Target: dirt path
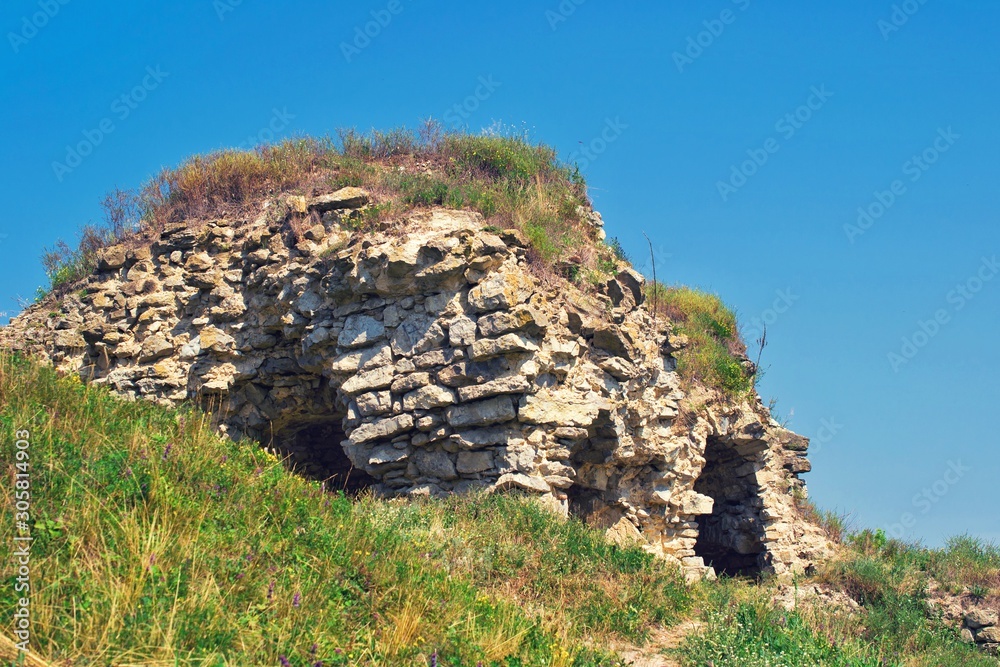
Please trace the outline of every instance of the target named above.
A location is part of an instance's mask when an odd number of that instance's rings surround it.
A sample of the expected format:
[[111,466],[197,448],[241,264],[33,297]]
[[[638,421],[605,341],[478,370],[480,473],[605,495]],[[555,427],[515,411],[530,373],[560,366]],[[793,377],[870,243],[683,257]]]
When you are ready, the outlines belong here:
[[645,646],[640,647],[632,646],[620,646],[615,648],[628,666],[635,667],[681,667],[680,663],[671,657],[663,655],[663,651],[679,647],[686,636],[701,629],[704,625],[698,620],[687,620],[673,627],[660,629],[654,632]]

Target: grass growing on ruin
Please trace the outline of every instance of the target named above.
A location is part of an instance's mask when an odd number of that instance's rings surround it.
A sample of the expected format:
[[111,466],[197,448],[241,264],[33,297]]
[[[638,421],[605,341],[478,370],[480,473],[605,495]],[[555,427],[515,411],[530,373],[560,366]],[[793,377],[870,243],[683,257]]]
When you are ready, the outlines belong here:
[[952,539],[944,549],[930,549],[885,538],[884,532],[866,530],[849,537],[840,558],[825,565],[808,583],[819,582],[832,590],[844,592],[861,605],[861,613],[824,605],[804,605],[789,612],[772,604],[770,585],[756,586],[744,581],[728,580],[701,586],[704,629],[688,638],[680,653],[684,665],[692,667],[713,663],[716,667],[754,667],[779,664],[790,667],[880,667],[884,665],[917,665],[931,667],[995,667],[997,661],[961,641],[958,629],[944,623],[932,604],[935,597],[932,581],[950,592],[995,608],[1000,600],[1000,547],[966,536]]
[[745,355],[746,347],[740,337],[736,316],[717,295],[682,286],[674,287],[651,285],[648,289],[648,301],[656,301],[657,309],[673,322],[677,332],[687,337],[689,345],[678,353],[678,372],[687,379],[697,381],[737,398],[746,397],[753,388],[753,376],[741,362],[740,357]]
[[[355,502],[296,476],[253,443],[236,443],[213,435],[201,414],[127,401],[6,353],[0,357],[0,455],[7,478],[13,479],[15,431],[29,430],[31,468],[33,652],[55,664],[289,665],[428,665],[498,665],[609,666],[617,663],[603,652],[611,639],[641,641],[652,623],[668,623],[688,606],[688,594],[675,572],[638,549],[619,549],[576,521],[563,522],[525,500],[505,495],[407,503],[366,499]],[[6,558],[1,566],[0,633],[9,638],[15,602],[13,562]],[[12,517],[15,503],[13,485],[3,485],[2,512]],[[0,521],[0,542],[12,544],[12,521]]]
[[360,233],[380,229],[383,222],[418,208],[437,206],[478,211],[491,226],[520,229],[528,238],[536,264],[548,267],[567,261],[577,266],[577,273],[603,272],[614,251],[598,240],[581,212],[588,204],[586,184],[577,169],[559,162],[555,150],[516,134],[466,134],[446,131],[431,121],[418,132],[402,129],[385,132],[340,131],[338,139],[296,138],[247,150],[223,150],[190,158],[174,169],[164,169],[135,191],[114,190],[103,200],[104,223],[83,227],[76,248],[60,241],[42,257],[52,292],[70,284],[94,270],[97,250],[115,242],[146,243],[166,224],[223,217],[245,219],[257,216],[264,200],[289,194],[310,194],[351,186],[363,187],[374,194],[376,202],[363,217],[349,222]]

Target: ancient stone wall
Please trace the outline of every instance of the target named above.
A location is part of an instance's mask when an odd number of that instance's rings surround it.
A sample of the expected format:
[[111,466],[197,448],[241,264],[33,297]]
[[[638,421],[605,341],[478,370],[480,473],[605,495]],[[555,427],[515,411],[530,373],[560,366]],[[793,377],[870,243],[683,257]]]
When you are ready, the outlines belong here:
[[642,306],[642,276],[626,268],[593,296],[558,278],[539,279],[529,268],[526,241],[517,231],[486,231],[478,214],[441,210],[412,215],[389,233],[362,235],[343,230],[367,199],[364,192],[349,189],[323,197],[290,202],[301,214],[276,214],[276,204],[253,220],[173,224],[148,245],[108,248],[96,273],[58,301],[51,299],[29,310],[0,332],[0,343],[49,358],[54,364],[127,396],[174,404],[191,399],[212,404],[230,435],[248,437],[285,453],[299,470],[352,492],[366,487],[385,495],[436,495],[482,489],[527,491],[561,513],[573,512],[608,529],[614,540],[635,541],[699,574],[715,569],[729,573],[784,572],[806,568],[829,549],[818,529],[800,518],[791,494],[804,488],[797,474],[808,470],[807,441],[775,424],[759,402],[735,404],[707,389],[684,391],[674,355],[684,343]]

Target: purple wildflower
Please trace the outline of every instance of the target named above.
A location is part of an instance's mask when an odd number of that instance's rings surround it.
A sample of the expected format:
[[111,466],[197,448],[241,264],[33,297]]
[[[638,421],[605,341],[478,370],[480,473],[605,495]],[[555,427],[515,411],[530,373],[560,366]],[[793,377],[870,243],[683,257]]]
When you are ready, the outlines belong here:
[[318,650],[318,644],[314,643],[311,647],[309,652],[311,656],[315,656]]
[[173,445],[172,441],[171,443],[168,443],[164,451],[162,456],[162,460],[166,461],[172,449]]
[[297,591],[293,596],[292,605],[294,608],[298,608],[300,606],[301,602],[301,596],[300,592]]
[[275,587],[275,583],[273,579],[269,584],[267,595],[267,599],[269,602],[273,600],[273,596]]
[[281,667],[290,667],[290,663],[286,656],[282,655],[278,657],[280,662]]
[[430,667],[438,667],[438,654],[436,649],[432,654],[430,658]]

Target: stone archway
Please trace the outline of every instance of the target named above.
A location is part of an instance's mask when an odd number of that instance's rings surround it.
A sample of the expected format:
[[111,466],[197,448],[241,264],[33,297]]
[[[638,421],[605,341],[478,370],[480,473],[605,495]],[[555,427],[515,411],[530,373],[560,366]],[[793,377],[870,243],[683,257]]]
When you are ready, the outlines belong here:
[[762,467],[758,454],[741,455],[732,444],[716,437],[709,437],[706,448],[704,468],[694,487],[694,491],[714,499],[713,513],[698,518],[699,533],[694,552],[719,574],[727,576],[758,576],[768,568],[764,521],[762,516],[763,502],[755,473]]
[[288,424],[272,436],[272,445],[281,456],[285,457],[296,472],[311,478],[324,481],[328,490],[335,491],[341,490],[350,495],[355,495],[377,484],[377,480],[362,469],[355,467],[345,452],[343,443],[347,438],[343,426],[344,414],[332,414],[324,417],[312,417],[300,422]]

